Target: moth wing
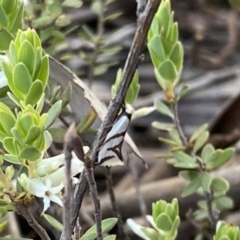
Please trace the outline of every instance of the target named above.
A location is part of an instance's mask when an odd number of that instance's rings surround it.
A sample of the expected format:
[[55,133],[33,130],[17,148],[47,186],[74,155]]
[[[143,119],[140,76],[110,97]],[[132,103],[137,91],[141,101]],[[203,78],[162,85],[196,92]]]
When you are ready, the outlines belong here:
[[[113,144],[112,139],[116,139],[118,143],[118,139],[120,136],[117,135],[123,133],[121,137],[121,138],[125,139],[124,138],[125,134],[128,128],[129,122],[129,118],[126,116],[122,116],[115,122],[112,128],[109,133],[108,133],[106,138],[104,142],[104,144],[109,141],[110,141],[110,138],[112,143],[111,146],[115,146],[117,144]],[[114,137],[115,135],[116,137],[116,138]]]
[[122,165],[125,163],[120,159],[119,158],[115,152],[111,150],[107,150],[109,149],[104,145],[102,149],[99,152],[98,157],[99,165],[104,166],[109,166]]

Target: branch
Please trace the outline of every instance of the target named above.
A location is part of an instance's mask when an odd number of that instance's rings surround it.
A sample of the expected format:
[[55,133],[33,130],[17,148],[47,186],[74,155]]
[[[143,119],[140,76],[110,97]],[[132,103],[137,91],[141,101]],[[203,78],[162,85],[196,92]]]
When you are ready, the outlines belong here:
[[[74,148],[71,143],[71,139],[68,138],[71,133],[73,127],[74,129],[75,125],[71,125],[67,133],[66,132],[65,143],[65,165],[66,185],[65,189],[64,206],[64,218],[63,223],[64,221],[64,227],[60,240],[66,240],[71,239],[72,232],[71,229],[71,215],[68,213],[71,213],[72,205],[72,186],[71,171],[71,167],[72,153],[71,153]],[[69,141],[70,140],[70,142],[66,142]]]
[[90,189],[90,193],[95,209],[95,220],[97,232],[97,240],[101,240],[103,239],[102,232],[101,224],[102,218],[100,203],[100,201],[98,197],[96,183],[94,177],[93,168],[92,159],[87,156],[85,158],[85,163],[86,175]]
[[33,216],[32,214],[27,207],[21,204],[16,204],[16,211],[18,214],[23,216],[27,221],[30,227],[31,226],[41,238],[43,240],[51,240],[46,231],[44,228],[42,228]]
[[[116,118],[119,111],[123,103],[124,99],[132,80],[132,78],[139,63],[139,57],[145,44],[147,34],[154,15],[158,8],[159,4],[159,0],[149,0],[144,13],[145,18],[142,18],[143,14],[141,17],[141,21],[138,21],[138,25],[133,42],[124,67],[121,81],[115,96],[112,100],[108,108],[108,112],[98,132],[93,145],[92,159],[95,160],[97,151],[100,147],[101,143],[105,138],[110,129],[110,127]],[[87,182],[83,174],[82,183],[76,186],[75,192],[78,196],[78,202],[76,202],[72,213],[79,212],[81,205],[82,200],[86,187]],[[72,229],[73,231],[76,221],[77,217],[74,217],[72,223]]]

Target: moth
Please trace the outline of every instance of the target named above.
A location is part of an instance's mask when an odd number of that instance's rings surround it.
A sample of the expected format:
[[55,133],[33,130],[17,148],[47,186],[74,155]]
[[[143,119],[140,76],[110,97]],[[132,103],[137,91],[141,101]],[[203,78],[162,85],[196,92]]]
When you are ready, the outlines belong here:
[[109,166],[122,165],[124,164],[124,160],[127,160],[128,156],[127,152],[123,150],[123,146],[124,138],[128,128],[131,118],[132,114],[134,110],[132,106],[128,104],[127,104],[123,107],[122,111],[114,123],[110,131],[107,135],[105,139],[101,149],[98,151],[96,161],[97,159],[96,164],[103,166]]

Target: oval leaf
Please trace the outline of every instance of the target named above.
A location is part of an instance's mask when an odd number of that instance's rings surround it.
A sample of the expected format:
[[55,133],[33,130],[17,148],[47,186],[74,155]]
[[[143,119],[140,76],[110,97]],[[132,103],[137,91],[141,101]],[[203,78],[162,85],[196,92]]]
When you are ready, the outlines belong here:
[[63,229],[63,225],[61,223],[51,216],[47,214],[43,214],[44,218],[48,221],[49,224],[53,226],[53,227],[59,231],[61,231],[62,233]]
[[62,102],[60,99],[58,102],[57,102],[53,105],[52,106],[49,110],[48,112],[48,116],[44,124],[44,128],[47,129],[53,124],[55,120],[58,116],[60,114]]
[[42,155],[41,150],[40,152],[37,148],[33,147],[28,147],[24,149],[20,154],[20,158],[26,159],[26,160],[30,161],[34,161],[38,160],[41,156]]

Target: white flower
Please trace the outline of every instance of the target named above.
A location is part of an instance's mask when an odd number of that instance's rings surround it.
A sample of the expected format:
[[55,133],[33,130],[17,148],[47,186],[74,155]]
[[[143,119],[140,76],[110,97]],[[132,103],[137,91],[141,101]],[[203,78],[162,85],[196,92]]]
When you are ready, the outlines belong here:
[[45,185],[40,179],[34,178],[36,179],[28,179],[27,190],[32,194],[40,198],[43,198],[44,208],[42,214],[50,207],[50,201],[54,202],[61,206],[63,206],[63,203],[59,196],[57,194],[61,192],[62,188],[64,187],[63,183],[55,187],[52,187],[52,183],[50,178],[46,178],[45,181]]
[[[65,184],[66,179],[65,174],[65,165],[64,167],[65,161],[64,157],[65,158],[64,154],[62,154],[49,158],[43,159],[38,163],[36,171],[36,175],[40,177],[42,177],[42,179],[49,178],[51,179],[52,185],[52,186],[56,186],[63,182]],[[83,170],[84,166],[83,162],[79,159],[77,157],[74,152],[72,152],[71,169],[71,175],[72,177],[79,173]],[[88,151],[90,147],[83,146],[84,153],[85,155]]]

